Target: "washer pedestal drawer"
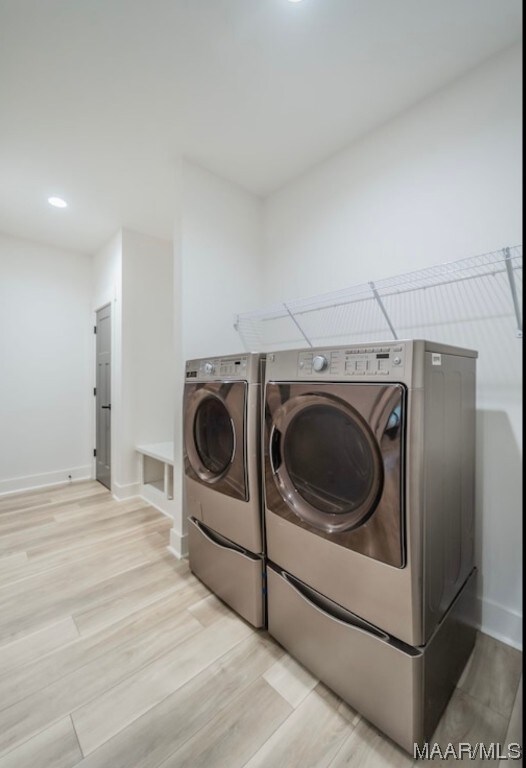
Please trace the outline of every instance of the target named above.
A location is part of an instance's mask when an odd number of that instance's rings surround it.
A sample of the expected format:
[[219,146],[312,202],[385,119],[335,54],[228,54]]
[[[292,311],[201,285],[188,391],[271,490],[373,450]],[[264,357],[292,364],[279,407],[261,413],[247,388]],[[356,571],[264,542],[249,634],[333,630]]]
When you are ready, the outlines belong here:
[[188,539],[190,568],[194,574],[220,598],[251,624],[256,627],[264,627],[265,617],[263,587],[263,576],[264,566],[262,557],[249,552],[241,547],[219,535],[193,518],[189,518]]
[[462,618],[473,590],[467,582],[426,647],[414,648],[391,637],[316,592],[281,569],[270,566],[267,570],[269,633],[314,674],[366,718],[412,755],[415,743],[420,745],[431,737],[473,647],[477,631]]

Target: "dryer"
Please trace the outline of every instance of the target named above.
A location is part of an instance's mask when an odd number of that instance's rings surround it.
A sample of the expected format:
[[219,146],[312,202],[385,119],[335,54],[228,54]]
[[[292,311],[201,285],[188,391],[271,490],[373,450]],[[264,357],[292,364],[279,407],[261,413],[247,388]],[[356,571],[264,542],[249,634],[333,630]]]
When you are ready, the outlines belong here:
[[474,642],[475,632],[460,619],[473,595],[475,370],[476,352],[423,341],[400,341],[335,348],[276,352],[267,356],[265,395],[264,458],[265,512],[268,562],[268,631],[344,698],[408,750],[429,734],[445,704]]
[[261,490],[260,428],[261,418],[261,384],[264,366],[264,356],[255,354],[239,355],[186,361],[183,410],[184,414],[184,455],[186,510],[188,515],[189,561],[191,570],[215,593],[255,627],[263,626],[265,619],[263,584],[264,571]]

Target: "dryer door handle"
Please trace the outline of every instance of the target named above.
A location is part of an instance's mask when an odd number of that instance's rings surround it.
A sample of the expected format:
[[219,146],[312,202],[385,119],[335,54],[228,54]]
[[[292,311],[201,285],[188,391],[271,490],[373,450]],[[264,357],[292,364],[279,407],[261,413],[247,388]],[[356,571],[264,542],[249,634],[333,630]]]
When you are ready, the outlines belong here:
[[271,429],[269,441],[269,455],[271,468],[273,474],[276,474],[282,462],[280,444],[281,436],[281,432],[273,425]]

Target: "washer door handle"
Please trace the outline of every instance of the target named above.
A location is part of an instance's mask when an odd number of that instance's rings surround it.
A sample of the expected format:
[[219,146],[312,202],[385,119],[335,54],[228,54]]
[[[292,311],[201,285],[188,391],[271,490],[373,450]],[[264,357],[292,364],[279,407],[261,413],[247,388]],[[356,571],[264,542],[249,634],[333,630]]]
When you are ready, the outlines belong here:
[[273,425],[271,429],[269,443],[269,455],[271,468],[273,474],[276,474],[282,462],[281,452],[280,448],[281,432]]
[[232,452],[230,460],[230,464],[232,464],[234,460],[236,453],[236,430],[234,422],[232,418],[230,418],[231,427],[232,433],[233,445]]

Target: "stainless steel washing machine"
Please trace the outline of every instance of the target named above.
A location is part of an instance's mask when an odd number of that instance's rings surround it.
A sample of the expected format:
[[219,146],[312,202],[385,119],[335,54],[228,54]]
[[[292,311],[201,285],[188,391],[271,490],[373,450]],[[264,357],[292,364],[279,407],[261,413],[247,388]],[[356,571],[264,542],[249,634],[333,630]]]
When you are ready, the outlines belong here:
[[189,561],[191,570],[219,596],[255,627],[263,626],[265,620],[263,579],[264,573],[260,460],[261,386],[265,357],[255,354],[191,360],[186,363],[184,401],[184,454],[186,503],[189,525]]
[[338,348],[276,352],[267,356],[265,396],[264,472],[268,573],[268,617],[270,633],[349,702],[408,750],[425,737],[444,707],[474,641],[475,630],[460,621],[473,594],[474,494],[475,352],[423,341],[398,341]]

